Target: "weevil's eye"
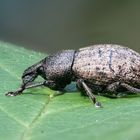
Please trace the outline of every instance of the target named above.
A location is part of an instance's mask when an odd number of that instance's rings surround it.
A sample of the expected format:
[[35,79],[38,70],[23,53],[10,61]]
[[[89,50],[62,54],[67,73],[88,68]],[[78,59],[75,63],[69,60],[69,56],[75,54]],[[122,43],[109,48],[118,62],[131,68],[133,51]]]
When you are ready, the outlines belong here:
[[30,75],[25,75],[23,76],[22,77],[23,83],[28,83],[32,78],[32,76]]
[[37,69],[37,73],[42,73],[44,71],[44,67],[42,66],[41,66]]

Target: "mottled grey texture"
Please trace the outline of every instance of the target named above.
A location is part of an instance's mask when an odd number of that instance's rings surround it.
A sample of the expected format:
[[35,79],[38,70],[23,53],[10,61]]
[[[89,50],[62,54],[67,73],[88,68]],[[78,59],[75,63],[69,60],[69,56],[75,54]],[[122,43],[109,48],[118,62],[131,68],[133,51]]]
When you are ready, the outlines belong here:
[[[82,95],[88,95],[95,105],[101,106],[101,104],[96,101],[96,97],[92,93],[98,94],[106,96],[111,96],[116,97],[125,96],[119,92],[127,91],[133,93],[140,93],[140,88],[139,90],[140,82],[140,55],[136,52],[126,47],[123,47],[119,45],[105,44],[106,45],[99,44],[101,45],[95,45],[88,47],[79,49],[78,51],[72,50],[64,50],[45,58],[39,62],[26,69],[23,74],[22,78],[23,82],[18,90],[14,92],[10,92],[5,95],[11,96],[15,96],[20,94],[26,89],[43,85],[55,90],[64,90],[65,86],[71,83],[71,81],[76,81],[77,87],[81,90],[79,91],[86,92]],[[44,82],[36,84],[32,82],[36,79],[38,75],[42,76],[44,78]]]
[[89,87],[93,89],[93,92],[98,92],[107,91],[104,89],[110,89],[110,91],[114,90],[112,88],[111,90],[109,85],[112,84],[113,88],[119,89],[120,85],[118,83],[118,87],[114,87],[115,83],[115,82],[124,83],[134,87],[138,87],[140,84],[140,55],[136,52],[126,47],[121,46],[119,45],[105,44],[101,44],[99,45],[95,45],[88,47],[82,48],[76,51],[74,50],[64,50],[59,52],[55,54],[53,54],[28,68],[24,71],[22,78],[23,78],[23,83],[26,83],[31,81],[35,79],[38,75],[42,76],[45,80],[49,81],[46,86],[48,86],[53,89],[58,89],[63,88],[72,81],[76,81],[77,83],[77,80],[82,79],[87,83]]
[[42,64],[43,68],[43,72],[42,72],[44,76],[42,77],[47,80],[53,81],[58,85],[61,87],[64,87],[72,81],[73,74],[71,68],[73,64],[74,58],[75,50],[64,50],[55,54],[51,55],[45,59],[43,65]]
[[136,52],[126,47],[121,46],[119,45],[105,44],[102,44],[98,45],[94,45],[89,47],[83,48],[82,48],[76,53],[74,63],[72,68],[76,77],[77,78],[81,78],[96,85],[108,85],[117,81],[126,83],[133,86],[137,86],[140,85],[140,55]]

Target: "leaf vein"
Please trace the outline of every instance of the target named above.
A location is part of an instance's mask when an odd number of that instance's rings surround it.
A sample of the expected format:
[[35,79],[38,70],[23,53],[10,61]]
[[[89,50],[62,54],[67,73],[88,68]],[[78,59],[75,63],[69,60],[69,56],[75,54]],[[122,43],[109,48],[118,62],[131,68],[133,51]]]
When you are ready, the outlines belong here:
[[50,95],[48,101],[47,99],[44,105],[40,111],[29,125],[28,128],[24,129],[26,130],[24,131],[22,137],[21,135],[21,140],[25,140],[30,139],[30,137],[29,139],[30,133],[35,123],[39,120],[40,120],[40,119],[43,115],[43,114],[46,109],[48,104],[50,103],[51,98]]
[[27,128],[27,125],[26,125],[21,121],[14,116],[10,114],[1,106],[0,105],[0,110],[7,114],[8,116],[17,122],[19,122],[17,123],[26,128]]

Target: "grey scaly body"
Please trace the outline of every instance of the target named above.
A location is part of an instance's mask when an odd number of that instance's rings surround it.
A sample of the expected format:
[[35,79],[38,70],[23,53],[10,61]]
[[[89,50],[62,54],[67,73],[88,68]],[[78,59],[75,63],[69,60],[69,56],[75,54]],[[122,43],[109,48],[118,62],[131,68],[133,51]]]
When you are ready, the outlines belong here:
[[[140,55],[136,52],[131,49],[119,45],[107,44],[101,44],[99,45],[95,45],[88,47],[79,49],[78,51],[72,50],[65,50],[49,56],[25,70],[22,77],[23,81],[22,85],[17,91],[13,92],[9,92],[5,95],[14,96],[22,93],[26,89],[43,85],[55,90],[64,90],[65,86],[71,83],[71,81],[76,81],[78,89],[80,89],[83,94],[88,96],[94,102],[97,107],[99,107],[102,105],[96,101],[96,96],[92,93],[99,94],[100,92],[100,95],[117,97],[120,92],[125,92],[127,91],[135,93],[140,91],[138,88],[140,85]],[[30,84],[38,75],[43,77],[45,81],[37,84]]]

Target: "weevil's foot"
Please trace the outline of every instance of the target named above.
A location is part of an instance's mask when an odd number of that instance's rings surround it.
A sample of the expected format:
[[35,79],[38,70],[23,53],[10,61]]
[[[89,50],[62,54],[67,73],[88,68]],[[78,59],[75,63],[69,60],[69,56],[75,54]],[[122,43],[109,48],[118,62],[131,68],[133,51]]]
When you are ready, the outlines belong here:
[[123,93],[118,93],[117,96],[118,98],[122,98],[127,96],[129,94]]
[[4,95],[8,96],[16,96],[15,92],[9,92]]
[[57,96],[65,94],[65,91],[63,90],[58,90],[60,91],[56,91],[53,95],[54,97]]
[[100,102],[96,102],[95,105],[96,108],[102,108],[102,106]]
[[9,92],[4,95],[8,96],[16,96],[22,94],[19,92]]
[[48,95],[51,97],[49,98],[51,98],[61,95],[65,94],[65,91],[63,90],[59,91],[57,91],[53,94]]

